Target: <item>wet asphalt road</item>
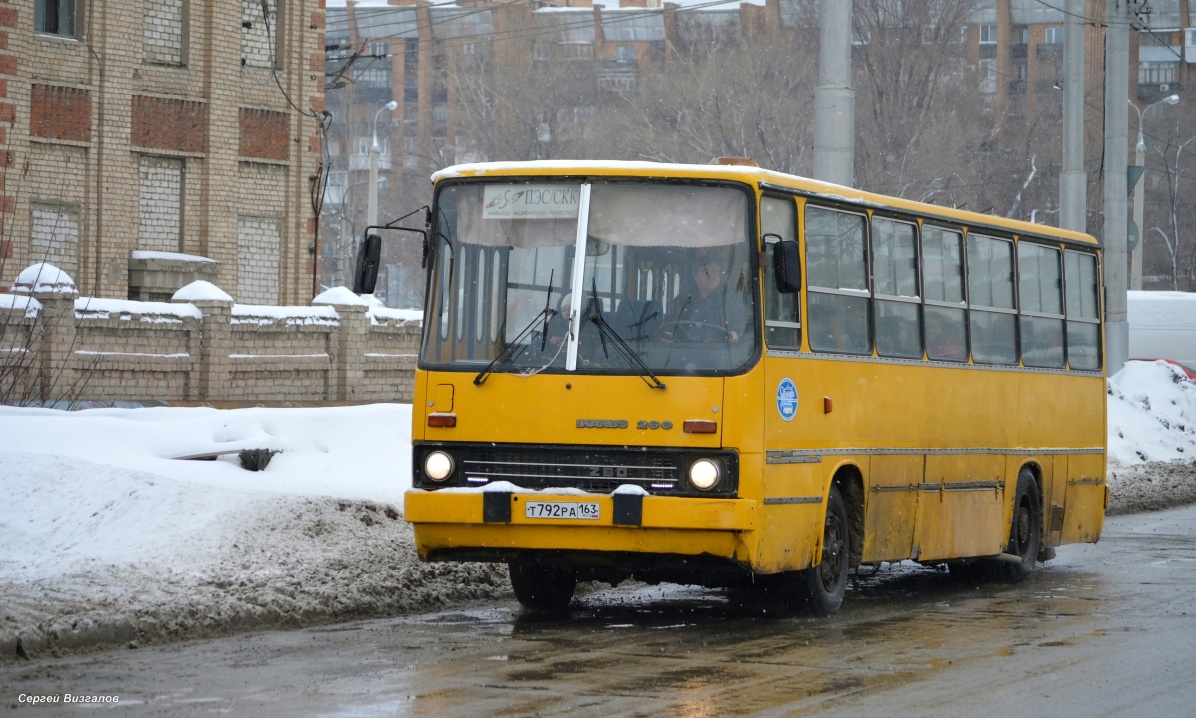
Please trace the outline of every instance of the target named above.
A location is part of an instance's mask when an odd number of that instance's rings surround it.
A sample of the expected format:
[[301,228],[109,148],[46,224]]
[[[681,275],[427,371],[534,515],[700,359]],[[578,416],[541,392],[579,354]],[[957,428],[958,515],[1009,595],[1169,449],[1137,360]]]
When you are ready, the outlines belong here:
[[[1196,506],[1159,513],[1109,519],[1100,544],[1062,547],[1057,558],[1020,586],[963,586],[939,571],[901,563],[855,581],[842,612],[827,621],[797,616],[747,595],[682,587],[627,586],[582,594],[567,619],[530,618],[510,603],[309,630],[256,634],[214,641],[0,666],[0,711],[24,715],[123,714],[149,716],[234,714],[260,716],[554,716],[892,715],[979,716],[1196,716]],[[119,696],[115,710],[63,705],[32,709],[19,702],[20,694],[63,693]]]

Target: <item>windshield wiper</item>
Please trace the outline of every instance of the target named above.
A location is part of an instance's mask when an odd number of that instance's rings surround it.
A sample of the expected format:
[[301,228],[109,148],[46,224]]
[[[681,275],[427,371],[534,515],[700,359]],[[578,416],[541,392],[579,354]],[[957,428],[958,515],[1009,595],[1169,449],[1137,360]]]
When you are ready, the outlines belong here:
[[596,285],[592,280],[591,298],[582,321],[589,320],[597,327],[604,357],[610,358],[606,347],[608,339],[625,361],[637,367],[640,378],[651,388],[663,390],[667,387],[658,378],[636,352],[605,319],[601,306],[601,301],[597,298]]
[[499,367],[507,365],[529,348],[527,344],[521,344],[522,340],[530,334],[539,322],[543,321],[543,327],[541,341],[541,352],[543,352],[546,344],[547,338],[548,323],[552,316],[556,315],[557,311],[551,307],[551,297],[553,289],[553,273],[550,272],[550,279],[544,309],[536,315],[474,379],[473,383],[478,386],[484,384],[490,374]]

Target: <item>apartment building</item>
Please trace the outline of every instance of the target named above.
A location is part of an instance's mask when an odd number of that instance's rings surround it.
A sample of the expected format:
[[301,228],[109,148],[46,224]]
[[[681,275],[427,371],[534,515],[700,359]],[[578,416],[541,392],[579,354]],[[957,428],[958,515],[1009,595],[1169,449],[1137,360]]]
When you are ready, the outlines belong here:
[[322,0],[242,0],[233,3],[175,0],[0,0],[0,291],[8,287],[19,270],[37,261],[48,261],[70,272],[84,295],[163,299],[191,278],[211,279],[241,302],[275,304],[309,301],[315,287],[316,217],[313,197],[322,154],[324,10]]
[[[980,67],[982,87],[997,111],[1024,115],[1061,87],[1063,72],[1063,46],[1066,17],[1063,0],[1044,2],[1037,0],[987,0],[974,16],[969,38],[972,59]],[[1180,91],[1189,80],[1192,63],[1196,63],[1196,5],[1188,0],[1151,0],[1138,3],[1130,50],[1130,96],[1140,104],[1146,104]],[[1101,91],[1104,79],[1103,24],[1106,14],[1106,0],[1085,0],[1084,19],[1086,52],[1085,77],[1089,90]]]
[[[354,239],[365,228],[370,150],[378,142],[380,220],[386,222],[426,201],[429,175],[440,167],[461,162],[497,159],[552,159],[561,140],[583,131],[591,107],[585,99],[566,99],[553,115],[536,118],[526,145],[501,156],[458,135],[459,117],[480,97],[462,76],[506,71],[529,83],[549,72],[572,73],[576,91],[568,98],[592,98],[597,93],[633,93],[638,82],[668,61],[671,53],[696,51],[771,26],[796,27],[801,19],[793,4],[769,0],[767,5],[716,4],[699,12],[677,12],[677,6],[654,0],[628,0],[604,5],[585,0],[508,2],[461,0],[456,4],[433,4],[420,0],[391,0],[389,7],[354,3],[328,8],[326,63],[328,107],[337,129],[328,137],[332,163],[325,203],[323,269],[330,282],[345,281],[353,258]],[[392,306],[417,306],[423,300],[420,270],[396,256],[385,260],[378,293]],[[393,112],[383,109],[391,100],[398,104]]]

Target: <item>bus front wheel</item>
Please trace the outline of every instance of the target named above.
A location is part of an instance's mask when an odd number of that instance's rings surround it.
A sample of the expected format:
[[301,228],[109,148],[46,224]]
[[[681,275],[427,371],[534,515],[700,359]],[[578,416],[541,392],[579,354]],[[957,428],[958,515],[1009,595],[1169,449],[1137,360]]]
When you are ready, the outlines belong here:
[[509,575],[516,598],[524,607],[538,611],[555,612],[565,611],[573,596],[576,586],[576,578],[571,572],[558,565],[542,564],[509,563]]
[[850,548],[850,526],[845,504],[837,484],[833,484],[829,493],[825,518],[821,560],[818,564],[802,571],[800,581],[807,603],[814,616],[825,617],[836,612],[842,604],[849,574]]

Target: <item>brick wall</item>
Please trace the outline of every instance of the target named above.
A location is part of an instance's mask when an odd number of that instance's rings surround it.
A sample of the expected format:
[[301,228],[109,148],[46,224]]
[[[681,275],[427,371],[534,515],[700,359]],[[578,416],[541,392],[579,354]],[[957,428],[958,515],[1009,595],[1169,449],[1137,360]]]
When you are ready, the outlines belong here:
[[30,134],[35,137],[82,142],[89,142],[91,138],[92,112],[90,92],[86,89],[34,84],[31,89]]
[[164,157],[142,156],[140,160],[139,220],[138,249],[173,252],[180,252],[181,224],[183,204],[183,182],[184,160]]
[[183,31],[184,13],[183,0],[158,0],[145,4],[144,36],[143,42],[144,62],[152,64],[179,65],[183,63]]
[[49,262],[72,275],[76,274],[79,263],[80,241],[80,220],[78,205],[46,204],[31,203],[32,259],[36,262]]
[[132,98],[132,144],[139,147],[193,153],[203,153],[207,148],[207,123],[205,103],[199,102],[137,95]]
[[[420,324],[386,316],[386,310],[369,310],[361,304],[282,308],[254,306],[214,300],[175,304],[109,300],[98,302],[73,295],[36,293],[34,298],[41,308],[27,317],[24,309],[0,311],[0,393],[12,403],[18,398],[46,401],[63,400],[229,402],[343,401],[410,402],[413,395],[415,362],[420,336]],[[25,381],[28,391],[12,392],[12,381]]]
[[240,131],[239,156],[247,158],[285,161],[289,159],[288,125],[290,120],[286,113],[246,108],[240,108]]
[[264,217],[240,215],[237,219],[238,229],[238,289],[237,296],[241,301],[265,304],[274,304],[278,302],[279,288],[279,256],[281,241],[281,216]]

